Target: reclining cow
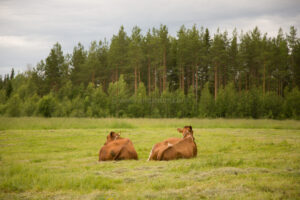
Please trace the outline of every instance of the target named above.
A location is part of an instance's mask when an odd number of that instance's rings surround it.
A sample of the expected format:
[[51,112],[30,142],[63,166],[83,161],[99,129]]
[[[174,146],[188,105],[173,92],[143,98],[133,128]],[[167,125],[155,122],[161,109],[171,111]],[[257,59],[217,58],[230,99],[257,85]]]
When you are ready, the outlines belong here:
[[163,141],[154,145],[150,153],[148,160],[171,160],[183,158],[189,158],[197,156],[197,148],[194,137],[193,136],[193,131],[191,126],[186,126],[182,129],[180,128],[176,129],[183,135],[183,138],[170,138]]
[[137,160],[139,158],[138,157],[132,142],[129,139],[120,137],[120,134],[111,131],[107,137],[107,140],[102,148],[100,149],[99,154],[99,161],[118,160],[126,160],[133,159]]

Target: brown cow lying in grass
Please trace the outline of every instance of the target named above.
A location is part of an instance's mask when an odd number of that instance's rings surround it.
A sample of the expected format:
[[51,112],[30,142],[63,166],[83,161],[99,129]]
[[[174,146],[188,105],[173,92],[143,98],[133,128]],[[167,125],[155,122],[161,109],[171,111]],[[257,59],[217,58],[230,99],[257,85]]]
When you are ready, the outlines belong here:
[[133,159],[137,160],[139,158],[138,157],[132,142],[129,139],[120,137],[120,134],[113,132],[109,132],[111,133],[107,136],[107,140],[103,147],[100,149],[99,154],[99,161],[118,160],[126,160]]
[[183,134],[183,138],[170,138],[153,146],[149,156],[148,161],[151,160],[171,160],[183,158],[189,158],[197,156],[197,148],[194,137],[193,136],[193,131],[191,126],[186,126],[182,129],[178,127],[177,131]]

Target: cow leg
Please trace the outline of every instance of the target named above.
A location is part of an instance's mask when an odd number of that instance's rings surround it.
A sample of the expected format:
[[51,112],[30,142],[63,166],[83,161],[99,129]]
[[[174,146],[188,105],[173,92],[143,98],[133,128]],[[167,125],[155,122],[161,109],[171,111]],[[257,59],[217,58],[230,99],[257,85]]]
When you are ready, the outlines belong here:
[[157,159],[161,161],[162,160],[167,160],[165,161],[177,159],[179,158],[182,158],[182,155],[178,152],[177,152],[175,148],[174,149],[172,145],[170,146],[168,146],[160,151],[157,157]]
[[122,156],[122,152],[124,148],[125,147],[121,147],[118,152],[114,155],[112,160],[122,160],[123,154]]
[[135,151],[131,151],[130,154],[131,154],[131,158],[137,160],[138,160],[138,156],[136,152]]
[[147,161],[153,160],[157,160],[157,156],[158,152],[157,148],[157,144],[155,145],[154,145],[149,155],[149,157]]
[[155,145],[154,145],[151,150],[147,161],[150,161],[150,159],[153,160],[151,158],[153,151]]
[[103,161],[107,160],[106,156],[107,157],[106,153],[107,154],[106,150],[103,148],[101,148],[99,154],[99,160],[97,161],[101,162],[99,161]]

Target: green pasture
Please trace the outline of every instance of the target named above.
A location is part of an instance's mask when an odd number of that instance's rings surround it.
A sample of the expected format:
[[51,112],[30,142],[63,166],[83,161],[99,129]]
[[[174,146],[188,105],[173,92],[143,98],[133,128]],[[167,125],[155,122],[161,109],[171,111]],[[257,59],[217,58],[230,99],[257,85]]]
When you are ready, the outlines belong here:
[[[41,118],[0,118],[0,199],[101,199],[105,200],[124,199],[300,199],[300,122],[291,120],[285,121],[264,120],[214,119],[117,119]],[[169,137],[181,137],[176,128],[192,124],[199,154],[196,158],[160,162],[156,161],[146,162],[152,145]],[[111,131],[121,131],[121,136],[130,138],[134,144],[139,157],[139,161],[98,162],[98,151],[105,141],[107,134]]]

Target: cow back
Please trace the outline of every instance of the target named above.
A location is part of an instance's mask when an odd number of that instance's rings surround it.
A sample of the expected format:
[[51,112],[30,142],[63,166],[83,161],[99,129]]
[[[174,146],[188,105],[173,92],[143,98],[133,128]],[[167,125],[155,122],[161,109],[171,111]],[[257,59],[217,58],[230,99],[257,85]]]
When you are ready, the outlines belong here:
[[170,160],[182,158],[189,158],[193,157],[197,155],[197,148],[195,143],[192,137],[188,137],[182,139],[178,142],[173,145],[168,146],[161,150],[158,154],[158,160]]
[[126,138],[121,138],[107,144],[102,147],[99,153],[99,161],[114,160],[119,160],[134,159],[138,159],[137,154],[134,147],[132,141]]

